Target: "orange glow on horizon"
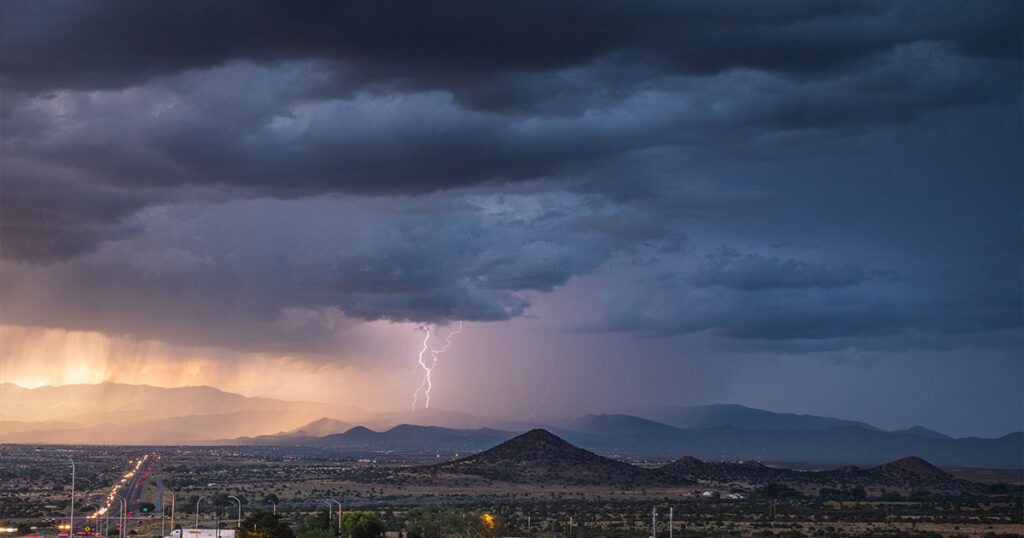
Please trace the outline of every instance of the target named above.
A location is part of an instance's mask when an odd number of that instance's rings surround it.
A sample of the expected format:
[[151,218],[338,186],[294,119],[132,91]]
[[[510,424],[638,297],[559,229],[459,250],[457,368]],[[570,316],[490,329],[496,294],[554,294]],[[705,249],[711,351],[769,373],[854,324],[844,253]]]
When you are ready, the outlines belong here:
[[95,332],[0,325],[0,382],[11,383],[27,388],[109,382],[144,385],[166,388],[205,385],[246,396],[336,403],[392,410],[400,406],[398,398],[386,398],[387,392],[407,394],[404,378],[390,378],[387,371],[298,357],[239,352],[221,349],[180,347],[154,341],[140,341],[125,337],[114,337]]

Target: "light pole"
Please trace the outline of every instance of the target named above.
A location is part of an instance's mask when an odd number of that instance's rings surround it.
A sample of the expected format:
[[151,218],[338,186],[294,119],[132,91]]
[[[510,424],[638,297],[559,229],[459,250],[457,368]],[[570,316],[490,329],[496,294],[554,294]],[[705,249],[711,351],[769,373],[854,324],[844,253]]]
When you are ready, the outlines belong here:
[[[333,501],[326,499],[322,499],[321,501],[328,505],[328,514],[327,512],[329,529],[333,526],[332,523],[332,519],[331,513],[333,510]],[[339,529],[340,532],[340,526]]]
[[329,502],[336,503],[338,506],[338,531],[340,534],[341,530],[342,507],[342,505],[340,502],[333,499],[328,499]]
[[123,538],[126,534],[125,526],[127,519],[126,520],[127,500],[123,496],[119,495],[114,496],[121,501],[121,511],[118,524],[119,530],[119,537]]
[[205,497],[206,496],[201,496],[197,499],[196,504],[196,519],[195,528],[198,529],[199,527],[199,507],[200,503]]
[[[161,530],[163,535],[167,534],[166,533],[164,523],[166,512],[166,507],[162,506],[163,495],[161,492]],[[171,518],[171,523],[172,531],[173,533],[174,521],[174,509],[175,497],[174,492],[169,490],[164,490],[171,493],[172,497]]]
[[235,496],[229,496],[229,498],[234,499],[238,504],[238,514],[237,527],[241,527],[241,503],[239,499]]
[[267,500],[272,504],[273,508],[273,514],[276,515],[277,513],[277,503],[273,501]]
[[171,516],[171,520],[172,534],[174,529],[175,523],[175,503],[176,497],[175,492],[171,491],[172,499]]
[[75,490],[75,464],[73,459],[70,455],[66,455],[67,459],[71,462],[72,472],[72,483],[70,512],[69,531],[69,538],[74,538],[74,512]]

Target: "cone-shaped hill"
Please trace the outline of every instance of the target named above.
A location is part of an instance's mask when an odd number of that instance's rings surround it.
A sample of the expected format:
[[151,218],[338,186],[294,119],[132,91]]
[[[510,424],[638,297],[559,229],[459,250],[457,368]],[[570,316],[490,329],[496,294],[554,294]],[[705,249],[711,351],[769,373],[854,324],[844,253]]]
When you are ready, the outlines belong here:
[[963,480],[956,478],[928,462],[918,457],[907,457],[884,465],[861,471],[867,476],[867,481],[892,487],[915,488],[924,488],[946,490],[957,490],[970,489],[970,484]]
[[543,429],[534,429],[478,454],[461,459],[433,466],[435,470],[480,476],[492,480],[512,482],[572,485],[611,485],[629,487],[659,484],[666,482],[659,473],[603,457],[575,446]]

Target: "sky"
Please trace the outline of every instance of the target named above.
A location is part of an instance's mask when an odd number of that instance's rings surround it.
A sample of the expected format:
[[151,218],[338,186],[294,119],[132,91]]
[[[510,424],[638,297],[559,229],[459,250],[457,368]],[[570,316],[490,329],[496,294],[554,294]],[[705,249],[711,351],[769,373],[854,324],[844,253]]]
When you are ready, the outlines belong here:
[[461,325],[431,373],[431,407],[515,418],[634,412],[650,406],[735,403],[777,411],[831,415],[895,429],[919,424],[954,435],[997,436],[1024,429],[1024,130],[1022,126],[1022,4],[1017,1],[657,2],[547,1],[406,3],[383,0],[343,2],[59,2],[16,0],[0,5],[0,380],[30,386],[111,381],[168,386],[207,384],[246,395],[346,403],[377,411],[423,406],[421,355],[427,361]]

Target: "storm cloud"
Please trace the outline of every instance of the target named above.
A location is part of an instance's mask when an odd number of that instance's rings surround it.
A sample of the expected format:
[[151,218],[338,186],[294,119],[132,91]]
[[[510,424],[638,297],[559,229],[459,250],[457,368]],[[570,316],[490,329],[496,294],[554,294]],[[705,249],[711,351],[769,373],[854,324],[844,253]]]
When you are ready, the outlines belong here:
[[[728,339],[786,341],[831,340],[842,346],[868,346],[896,335],[987,333],[1021,326],[1020,137],[1021,3],[782,2],[763,5],[733,2],[465,2],[412,6],[390,2],[315,2],[293,7],[271,2],[74,3],[15,1],[2,6],[2,138],[0,236],[5,324],[76,329],[227,348],[327,353],[340,326],[368,321],[443,323],[460,320],[499,322],[528,315],[538,295],[551,294],[579,305],[579,319],[561,319],[565,328],[671,337],[709,331]],[[607,284],[581,295],[589,278]]]

